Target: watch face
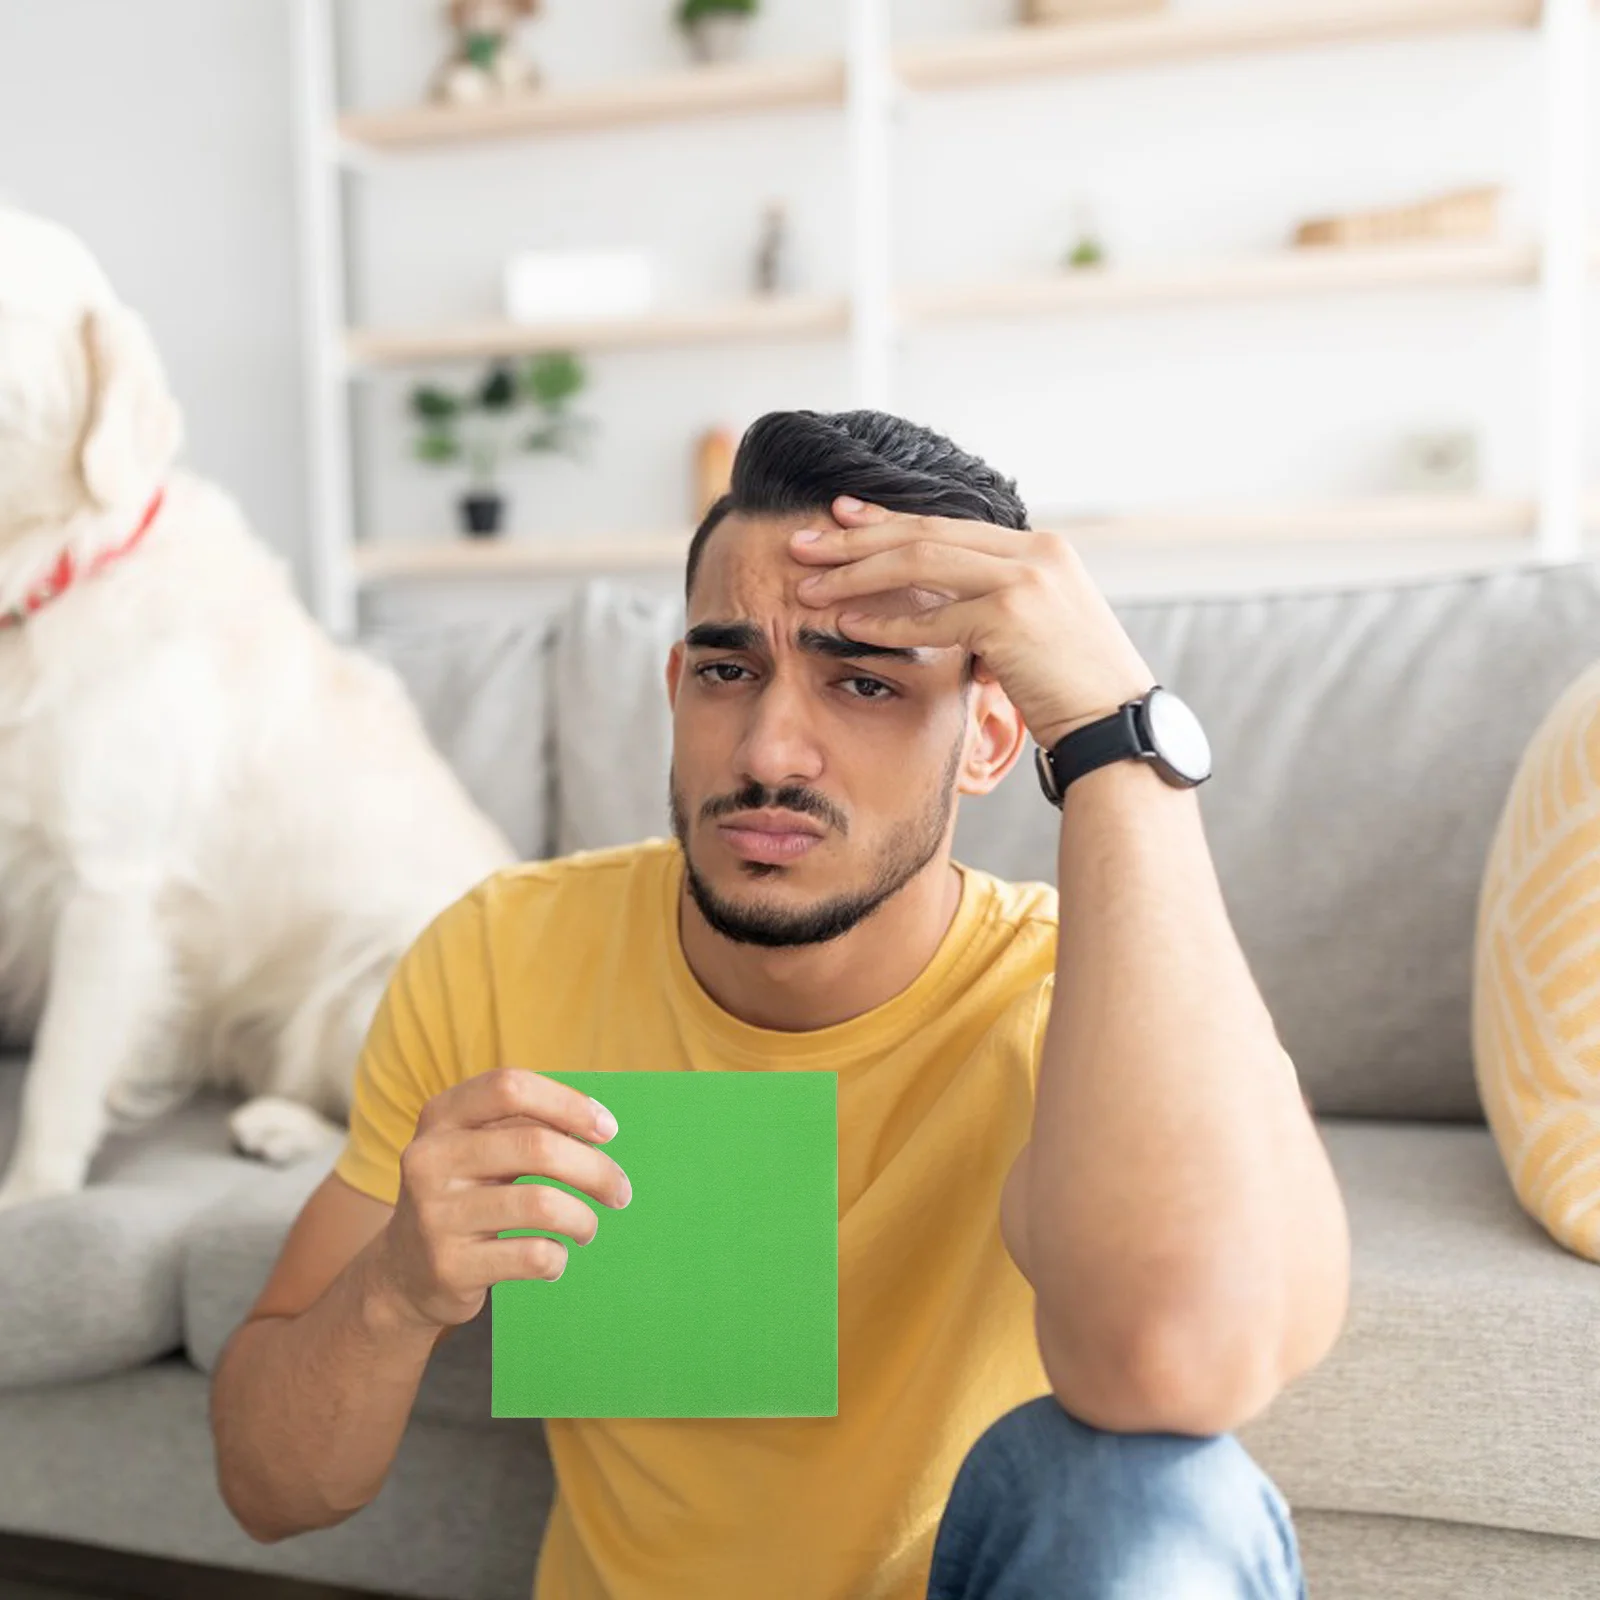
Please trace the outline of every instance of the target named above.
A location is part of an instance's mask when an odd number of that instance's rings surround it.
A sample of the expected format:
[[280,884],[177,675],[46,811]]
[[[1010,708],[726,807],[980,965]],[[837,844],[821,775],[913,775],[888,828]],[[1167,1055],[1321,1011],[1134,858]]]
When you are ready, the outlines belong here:
[[1199,783],[1211,774],[1211,752],[1208,740],[1198,719],[1190,708],[1176,694],[1162,688],[1154,688],[1147,700],[1144,708],[1147,731],[1158,756],[1182,778],[1192,783]]
[[1060,805],[1062,797],[1049,761],[1048,753],[1044,748],[1036,746],[1034,753],[1036,770],[1042,790],[1052,804]]

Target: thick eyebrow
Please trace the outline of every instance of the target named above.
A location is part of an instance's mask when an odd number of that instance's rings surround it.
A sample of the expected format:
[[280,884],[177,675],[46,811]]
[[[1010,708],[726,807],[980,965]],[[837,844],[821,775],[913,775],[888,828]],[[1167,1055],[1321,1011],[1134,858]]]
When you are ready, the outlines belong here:
[[754,651],[765,647],[765,634],[750,622],[713,622],[699,624],[689,629],[685,636],[685,644],[691,648],[739,651]]
[[925,653],[915,648],[881,646],[854,640],[842,635],[808,627],[801,627],[796,640],[803,651],[833,658],[854,659],[886,658],[916,664],[925,660]]
[[[890,659],[918,665],[925,660],[925,652],[911,647],[891,647],[854,640],[839,634],[803,625],[797,635],[798,648],[809,653],[842,660]],[[766,653],[767,641],[764,630],[747,621],[701,623],[688,630],[684,641],[689,648]]]

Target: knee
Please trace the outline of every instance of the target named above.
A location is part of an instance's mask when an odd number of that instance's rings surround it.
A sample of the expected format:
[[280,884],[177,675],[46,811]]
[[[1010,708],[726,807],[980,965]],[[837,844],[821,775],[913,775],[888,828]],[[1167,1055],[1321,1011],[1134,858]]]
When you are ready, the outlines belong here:
[[1003,1479],[1059,1504],[1066,1495],[1073,1506],[1112,1510],[1136,1505],[1227,1516],[1255,1509],[1263,1503],[1285,1510],[1280,1493],[1232,1434],[1203,1437],[1165,1433],[1122,1434],[1100,1430],[1070,1414],[1052,1394],[1029,1400],[998,1418],[980,1437],[968,1454],[984,1477]]

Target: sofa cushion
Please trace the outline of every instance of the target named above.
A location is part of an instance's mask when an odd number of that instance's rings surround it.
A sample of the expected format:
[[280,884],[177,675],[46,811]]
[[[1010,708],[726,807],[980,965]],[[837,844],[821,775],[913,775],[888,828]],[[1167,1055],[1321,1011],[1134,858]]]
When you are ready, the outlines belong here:
[[[0,1388],[76,1380],[118,1372],[182,1347],[181,1273],[184,1229],[232,1188],[259,1171],[259,1164],[232,1152],[225,1120],[231,1101],[207,1094],[155,1123],[110,1135],[92,1163],[88,1187],[79,1194],[41,1200],[0,1213]],[[10,1157],[24,1065],[14,1058],[0,1062],[0,1165]]]
[[1352,1303],[1344,1333],[1330,1355],[1239,1434],[1295,1507],[1446,1520],[1600,1539],[1600,1339],[1596,1339],[1596,1268],[1559,1247],[1521,1210],[1490,1135],[1483,1126],[1324,1121],[1319,1124],[1348,1207],[1353,1245]]
[[[0,1394],[0,1527],[7,1533],[160,1557],[160,1569],[141,1571],[110,1556],[97,1563],[97,1582],[73,1584],[72,1594],[160,1597],[164,1600],[327,1600],[411,1596],[440,1600],[529,1600],[530,1582],[556,1486],[542,1422],[503,1419],[478,1429],[426,1423],[407,1427],[378,1497],[358,1514],[332,1527],[265,1544],[247,1537],[219,1496],[205,1376],[179,1357],[82,1385]],[[0,1594],[9,1600],[65,1594],[55,1584],[17,1587],[8,1574],[34,1552],[5,1539]],[[179,1562],[230,1569],[221,1575],[179,1566]]]
[[[1312,1101],[1322,1114],[1481,1120],[1469,1036],[1474,912],[1487,845],[1525,741],[1557,694],[1589,661],[1600,638],[1600,562],[1576,562],[1361,588],[1114,603],[1116,611],[1156,676],[1195,706],[1212,740],[1216,776],[1198,791],[1211,849],[1239,940]],[[682,604],[600,583],[579,594],[556,624],[555,740],[559,755],[557,837],[561,850],[603,846],[664,831],[670,728],[661,678],[666,648],[682,629]],[[957,858],[1012,879],[1054,880],[1058,814],[1042,800],[1027,755],[991,796],[963,802],[955,841]]]
[[600,580],[580,587],[555,622],[552,652],[555,848],[562,855],[669,832],[668,790],[671,755],[671,723],[665,688],[666,657],[683,630],[683,602]]
[[[188,1229],[184,1259],[182,1293],[184,1340],[190,1359],[205,1372],[212,1372],[228,1338],[244,1318],[267,1279],[286,1234],[305,1201],[330,1170],[341,1144],[335,1140],[328,1149],[282,1170],[260,1170],[252,1180],[237,1187]],[[479,1422],[490,1418],[489,1318],[486,1311],[471,1323],[454,1331],[434,1349],[414,1410],[420,1416],[447,1422]]]
[[534,859],[550,855],[550,805],[547,791],[552,771],[548,698],[550,630],[547,622],[485,624],[462,622],[391,624],[368,632],[360,641],[364,649],[396,672],[421,716],[430,737],[479,807],[502,829],[521,858]]
[[1557,699],[1528,744],[1495,833],[1479,903],[1473,1007],[1474,1064],[1489,1124],[1521,1203],[1568,1249],[1600,1263],[1600,1066],[1594,1046],[1600,1034],[1600,975],[1595,958],[1600,922],[1600,825],[1597,821],[1597,776],[1600,772],[1600,662],[1595,662]]

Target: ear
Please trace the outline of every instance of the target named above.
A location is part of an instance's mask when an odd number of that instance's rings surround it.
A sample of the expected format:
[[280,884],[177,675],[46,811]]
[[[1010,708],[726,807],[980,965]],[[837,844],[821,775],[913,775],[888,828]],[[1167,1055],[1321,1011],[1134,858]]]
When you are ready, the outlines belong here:
[[980,795],[990,793],[1012,769],[1024,749],[1027,733],[1024,721],[996,678],[981,667],[970,689],[969,722],[970,726],[969,747],[957,786],[958,793]]
[[685,654],[685,648],[681,640],[672,646],[666,666],[666,684],[669,707],[674,709],[681,681]]
[[159,357],[143,321],[130,309],[114,305],[93,308],[85,314],[82,327],[90,380],[89,416],[80,452],[79,468],[90,497],[103,508],[122,505],[149,494],[171,465],[184,436],[181,415],[168,390]]

